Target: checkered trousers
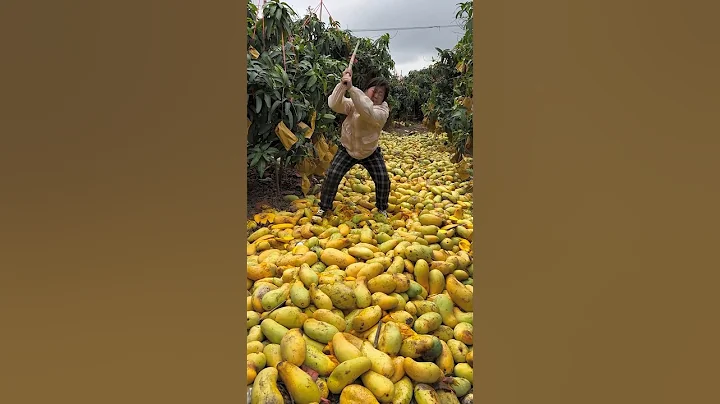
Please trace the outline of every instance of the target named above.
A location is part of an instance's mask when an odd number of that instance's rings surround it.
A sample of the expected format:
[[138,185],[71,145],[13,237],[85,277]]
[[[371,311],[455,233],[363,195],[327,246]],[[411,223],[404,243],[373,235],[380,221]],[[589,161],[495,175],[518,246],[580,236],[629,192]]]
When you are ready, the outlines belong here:
[[379,146],[370,156],[360,160],[351,157],[343,146],[339,145],[336,153],[326,173],[321,192],[321,200],[319,205],[321,209],[328,211],[332,209],[332,204],[344,175],[356,164],[361,164],[369,173],[375,185],[376,200],[375,203],[379,211],[387,210],[390,191],[390,180],[383,155]]

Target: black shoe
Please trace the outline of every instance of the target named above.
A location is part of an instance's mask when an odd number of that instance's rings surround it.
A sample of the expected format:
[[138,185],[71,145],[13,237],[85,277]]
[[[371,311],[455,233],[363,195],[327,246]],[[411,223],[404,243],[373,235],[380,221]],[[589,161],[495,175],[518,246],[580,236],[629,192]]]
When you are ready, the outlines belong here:
[[311,220],[315,223],[321,223],[323,218],[324,216],[325,218],[326,213],[327,212],[322,209],[319,209],[317,213],[314,214]]
[[382,211],[378,211],[374,216],[375,220],[379,222],[386,223],[387,223],[388,218],[388,214],[387,211],[383,210]]

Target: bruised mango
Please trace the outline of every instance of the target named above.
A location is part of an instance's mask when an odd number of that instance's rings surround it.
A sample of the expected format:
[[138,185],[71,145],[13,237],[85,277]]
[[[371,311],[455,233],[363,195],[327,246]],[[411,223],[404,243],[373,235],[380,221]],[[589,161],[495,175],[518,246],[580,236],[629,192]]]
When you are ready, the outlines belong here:
[[467,355],[469,351],[467,345],[460,341],[453,339],[446,342],[450,350],[454,360],[457,363],[465,362]]
[[309,375],[297,366],[289,362],[283,361],[277,365],[278,373],[294,402],[300,404],[308,404],[315,403],[320,401],[320,391],[317,385]]
[[392,377],[394,370],[394,368],[391,357],[385,353],[374,348],[370,342],[364,341],[360,351],[363,355],[371,360],[371,369],[376,372],[386,377]]
[[266,359],[266,365],[270,367],[276,367],[278,363],[282,361],[282,357],[280,345],[271,343],[264,347],[263,352]]
[[357,404],[361,403],[366,404],[380,404],[376,398],[370,390],[363,386],[358,384],[351,384],[342,390],[339,401],[340,404]]
[[396,279],[393,274],[385,273],[372,278],[367,283],[368,288],[371,293],[380,292],[387,294],[393,293],[397,288],[397,284]]
[[393,403],[402,404],[410,404],[413,396],[413,384],[409,377],[405,376],[394,384],[394,392]]
[[407,357],[404,360],[404,370],[408,377],[417,383],[435,383],[439,381],[444,377],[443,372],[434,362],[419,362]]
[[276,344],[280,344],[282,338],[288,331],[288,329],[270,318],[266,318],[268,319],[263,320],[260,325],[262,333],[269,341]]
[[441,340],[442,350],[441,355],[437,358],[435,362],[438,366],[443,371],[444,375],[448,376],[452,374],[454,370],[455,364],[452,354],[448,346],[445,342]]
[[332,340],[333,336],[339,332],[337,328],[331,324],[327,323],[323,321],[316,320],[315,318],[308,318],[303,325],[303,330],[307,336],[316,341],[326,344]]
[[437,337],[428,335],[414,335],[403,340],[399,354],[404,357],[415,359],[419,359],[423,361],[434,361],[442,352],[442,346],[439,339]]
[[473,332],[472,325],[468,323],[462,322],[456,325],[454,329],[454,335],[455,339],[467,345],[473,345]]
[[300,328],[307,318],[307,315],[301,311],[298,307],[286,306],[287,307],[282,307],[274,311],[270,314],[269,318],[274,320],[283,326],[289,329],[296,328]]
[[[311,190],[303,185],[304,197],[287,196],[290,212],[265,210],[249,231],[254,231],[247,246],[247,307],[248,381],[254,388],[252,400],[272,403],[283,399],[276,386],[282,379],[293,402],[318,404],[339,395],[341,404],[359,403],[440,404],[472,401],[472,351],[472,297],[473,293],[471,173],[465,158],[454,164],[441,144],[422,154],[419,147],[389,148],[385,160],[392,177],[387,220],[375,214],[375,187],[368,173],[359,167],[352,168],[341,185],[329,216],[315,223],[312,215],[317,211],[319,186]],[[329,158],[336,149],[322,140],[316,143],[322,159]],[[410,136],[402,141],[427,145],[437,141],[430,137]],[[380,140],[388,147],[388,134]]]
[[390,379],[382,375],[371,370],[370,370],[361,375],[361,379],[365,387],[369,389],[378,400],[380,403],[392,403],[394,396],[394,384]]
[[332,343],[332,348],[334,355],[338,360],[339,362],[343,362],[352,359],[362,356],[360,349],[354,345],[345,338],[344,334],[339,332],[333,336]]
[[282,360],[287,361],[297,366],[301,366],[305,362],[306,348],[306,343],[299,328],[293,328],[286,333],[282,338],[280,344],[280,351]]
[[277,382],[279,374],[277,370],[273,367],[267,367],[259,372],[254,379],[253,388],[252,390],[250,404],[283,404],[284,402],[282,395],[277,386]]
[[429,312],[420,316],[414,323],[414,329],[417,333],[422,334],[428,334],[438,329],[442,323],[442,319],[441,315],[436,312]]
[[305,358],[303,365],[316,371],[321,376],[329,376],[333,370],[337,367],[338,363],[337,359],[333,356],[327,355],[322,352],[322,347],[318,347],[314,344],[310,343],[306,340],[306,347]]
[[357,262],[357,259],[351,255],[340,250],[332,248],[327,248],[323,250],[320,259],[324,264],[329,265],[336,265],[342,269],[347,267],[352,264]]
[[354,289],[354,294],[356,306],[361,309],[366,308],[372,304],[371,293],[366,284],[365,277],[361,277],[356,280],[356,285]]
[[340,394],[345,387],[366,372],[370,370],[372,364],[370,359],[364,356],[348,360],[341,363],[335,368],[328,378],[328,387],[331,393],[336,394]]
[[313,314],[313,318],[320,321],[324,322],[333,326],[340,332],[345,331],[346,325],[344,318],[336,314],[329,310],[325,309],[317,309]]
[[[330,300],[330,305],[335,308],[345,310],[354,309],[356,306],[356,301],[353,288],[343,283],[335,283],[331,284],[323,285],[320,288]],[[317,307],[321,308],[326,308],[328,307]]]
[[375,305],[370,307],[363,309],[354,317],[352,324],[352,329],[358,332],[363,332],[368,330],[372,328],[380,319],[382,315],[382,310],[379,306]]

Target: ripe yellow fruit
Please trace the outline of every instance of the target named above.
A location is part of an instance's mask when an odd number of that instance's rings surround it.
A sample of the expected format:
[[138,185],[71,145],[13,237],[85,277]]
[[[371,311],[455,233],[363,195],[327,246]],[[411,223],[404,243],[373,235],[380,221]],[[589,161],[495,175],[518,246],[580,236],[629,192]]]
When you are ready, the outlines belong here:
[[319,402],[321,395],[318,386],[308,374],[295,365],[284,360],[277,365],[278,372],[289,393],[295,402],[299,404],[309,404]]
[[378,401],[372,393],[372,392],[365,387],[357,384],[353,384],[342,390],[339,402],[341,404],[356,404],[360,403],[369,404],[379,404]]
[[406,374],[414,381],[418,383],[427,383],[431,384],[440,381],[444,375],[439,366],[432,362],[418,362],[410,358],[404,358],[404,369]]
[[[295,403],[319,403],[331,393],[340,395],[340,403],[464,403],[472,400],[473,264],[472,178],[468,159],[455,164],[436,137],[408,136],[401,139],[389,134],[380,138],[391,178],[388,219],[376,215],[374,185],[368,173],[361,166],[351,168],[340,187],[330,216],[318,222],[311,220],[318,207],[317,194],[309,194],[311,187],[302,187],[307,196],[285,195],[289,211],[278,211],[267,205],[248,224],[247,259],[247,383],[253,385],[250,404],[283,402],[277,385],[280,378]],[[327,146],[321,146],[324,158]]]
[[370,359],[364,356],[352,359],[343,362],[338,365],[328,378],[328,389],[334,394],[338,394],[349,384],[366,372],[370,370],[372,364]]
[[254,380],[250,404],[283,404],[283,399],[282,395],[277,387],[278,371],[273,367],[267,367],[258,373]]
[[282,338],[280,344],[280,351],[282,360],[293,364],[300,367],[305,361],[306,349],[306,343],[299,328],[293,328],[286,333]]

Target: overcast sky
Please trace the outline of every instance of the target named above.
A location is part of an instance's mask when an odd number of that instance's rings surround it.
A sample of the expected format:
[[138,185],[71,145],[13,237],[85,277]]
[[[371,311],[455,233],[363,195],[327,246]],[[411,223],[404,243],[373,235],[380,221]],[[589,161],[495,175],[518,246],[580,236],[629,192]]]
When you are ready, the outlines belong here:
[[[333,18],[341,23],[341,29],[359,30],[427,26],[460,25],[455,16],[460,0],[322,0],[327,10],[322,10],[322,21],[328,23],[328,11]],[[437,55],[435,48],[448,49],[453,47],[462,36],[462,28],[458,26],[444,28],[352,32],[355,36],[375,39],[387,32],[390,36],[390,50],[397,72],[405,75],[411,70],[417,70],[429,66]],[[300,16],[304,16],[308,7],[313,9],[320,4],[320,0],[284,0]]]

